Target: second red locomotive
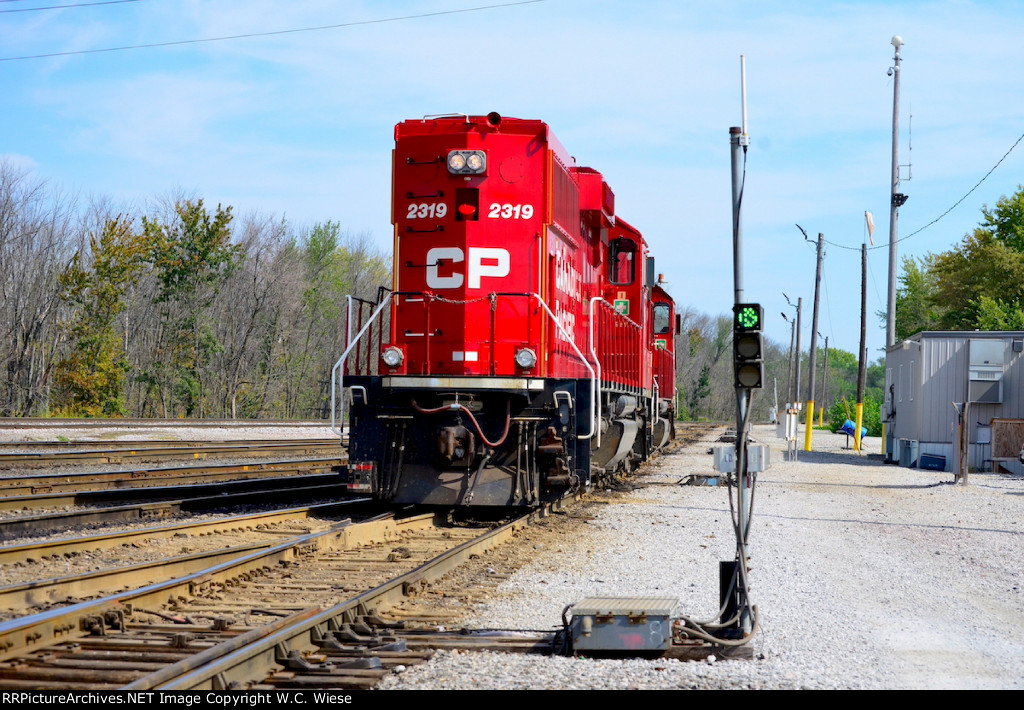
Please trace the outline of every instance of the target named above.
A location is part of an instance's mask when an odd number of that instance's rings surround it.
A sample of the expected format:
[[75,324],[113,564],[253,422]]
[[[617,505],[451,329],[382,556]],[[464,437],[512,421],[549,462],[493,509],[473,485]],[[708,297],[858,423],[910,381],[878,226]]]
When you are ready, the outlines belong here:
[[349,486],[388,501],[437,505],[527,506],[639,463],[674,435],[674,302],[655,279],[653,262],[641,233],[616,215],[614,194],[598,171],[577,166],[542,121],[503,118],[493,113],[486,116],[446,115],[408,121],[396,125],[393,178],[393,285],[376,303],[350,316],[350,344],[334,369],[342,384],[349,417]]

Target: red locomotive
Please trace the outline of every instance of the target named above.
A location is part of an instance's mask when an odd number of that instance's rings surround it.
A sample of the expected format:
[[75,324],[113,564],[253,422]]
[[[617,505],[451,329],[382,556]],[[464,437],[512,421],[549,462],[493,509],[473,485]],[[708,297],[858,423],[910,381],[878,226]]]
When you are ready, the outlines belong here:
[[350,310],[350,344],[336,365],[332,382],[341,374],[349,420],[349,487],[394,502],[438,505],[532,506],[567,489],[590,485],[596,478],[633,467],[673,437],[675,306],[655,279],[653,262],[641,233],[614,214],[614,194],[598,171],[577,166],[542,121],[504,118],[494,113],[487,116],[443,115],[397,124],[393,164],[394,281],[374,304]]

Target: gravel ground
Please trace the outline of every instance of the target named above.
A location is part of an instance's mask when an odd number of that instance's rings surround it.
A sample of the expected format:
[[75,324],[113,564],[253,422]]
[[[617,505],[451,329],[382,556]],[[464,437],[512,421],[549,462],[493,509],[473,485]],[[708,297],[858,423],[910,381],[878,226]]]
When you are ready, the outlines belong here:
[[[1023,688],[1024,635],[1021,516],[1024,477],[973,473],[969,487],[952,486],[952,474],[905,469],[879,463],[877,439],[867,441],[868,457],[843,450],[847,438],[816,431],[813,453],[799,453],[799,461],[787,463],[773,427],[755,427],[754,437],[772,446],[772,467],[759,475],[751,540],[751,596],[761,616],[752,660],[619,660],[441,652],[430,662],[386,679],[381,687],[401,689],[614,689],[722,688],[811,689]],[[500,585],[488,603],[477,606],[466,627],[549,630],[559,625],[562,608],[587,596],[672,596],[680,599],[680,611],[692,617],[710,617],[717,609],[717,564],[735,554],[725,487],[676,485],[687,474],[711,474],[710,440],[658,459],[645,471],[642,490],[600,499],[586,511],[595,515],[570,536],[536,537],[537,559]],[[285,438],[286,433],[252,427],[246,437]],[[168,429],[166,438],[192,438],[196,432]],[[141,438],[160,438],[147,431]]]
[[[970,487],[952,486],[952,474],[902,469],[843,449],[845,436],[815,432],[815,452],[799,452],[799,461],[787,463],[773,427],[755,427],[754,436],[773,447],[771,468],[759,476],[753,521],[751,596],[761,615],[752,660],[617,660],[442,652],[428,663],[387,679],[381,687],[397,689],[660,689],[678,688],[853,689],[1023,688],[1020,665],[1024,658],[1024,607],[1020,513],[1024,479],[996,474],[972,474]],[[694,617],[710,616],[717,610],[717,563],[732,558],[734,549],[725,487],[674,485],[686,474],[711,474],[709,442],[657,459],[644,479],[651,484],[599,509],[596,519],[582,525],[571,544],[558,544],[500,586],[490,603],[478,607],[466,625],[474,628],[549,629],[559,625],[562,608],[587,596],[678,596],[682,613]],[[878,440],[868,440],[866,450],[877,452]]]

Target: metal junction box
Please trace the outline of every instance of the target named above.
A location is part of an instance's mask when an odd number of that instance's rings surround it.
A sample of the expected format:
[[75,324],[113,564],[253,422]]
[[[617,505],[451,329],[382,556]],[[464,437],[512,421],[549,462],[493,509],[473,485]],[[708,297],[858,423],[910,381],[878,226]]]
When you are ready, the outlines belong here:
[[574,652],[587,651],[666,651],[671,647],[673,616],[679,604],[678,599],[665,597],[590,597],[582,600],[573,607],[570,630]]
[[[751,444],[747,446],[747,469],[748,473],[762,472],[768,469],[770,465],[770,450],[767,445]],[[735,472],[736,464],[735,447],[727,446],[714,447],[714,467],[716,471],[723,473],[730,473]]]

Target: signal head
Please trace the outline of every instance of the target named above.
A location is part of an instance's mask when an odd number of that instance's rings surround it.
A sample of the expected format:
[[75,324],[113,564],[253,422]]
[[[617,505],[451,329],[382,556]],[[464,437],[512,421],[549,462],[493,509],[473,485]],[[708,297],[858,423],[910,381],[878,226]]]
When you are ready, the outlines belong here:
[[763,352],[763,338],[762,331],[764,316],[763,309],[759,303],[744,303],[734,305],[733,333],[734,355],[734,381],[736,387],[751,388],[762,388],[764,379]]

